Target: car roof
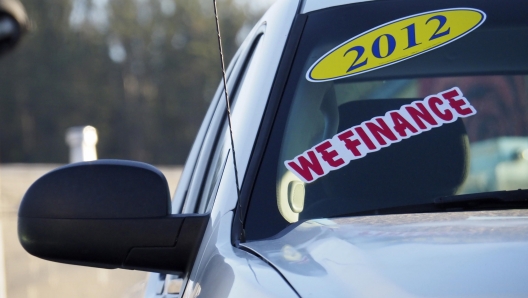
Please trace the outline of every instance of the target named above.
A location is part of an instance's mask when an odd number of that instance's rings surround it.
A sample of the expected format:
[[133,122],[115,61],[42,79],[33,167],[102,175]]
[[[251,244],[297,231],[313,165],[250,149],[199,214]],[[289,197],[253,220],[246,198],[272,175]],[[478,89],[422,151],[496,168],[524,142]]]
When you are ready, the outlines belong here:
[[303,14],[313,11],[322,9],[330,7],[338,6],[348,4],[362,2],[371,1],[373,0],[323,0],[325,1],[319,0],[305,0],[302,7],[301,12]]

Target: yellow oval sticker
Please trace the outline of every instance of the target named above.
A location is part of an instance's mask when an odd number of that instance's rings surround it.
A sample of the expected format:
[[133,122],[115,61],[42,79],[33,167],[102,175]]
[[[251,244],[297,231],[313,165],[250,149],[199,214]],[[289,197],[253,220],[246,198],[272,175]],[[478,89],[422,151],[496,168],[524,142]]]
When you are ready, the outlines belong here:
[[462,37],[479,27],[486,20],[486,14],[481,10],[470,8],[453,8],[426,12],[398,19],[381,25],[358,35],[343,43],[330,51],[318,60],[307,72],[306,77],[309,81],[318,82],[333,80],[356,75],[391,65],[424,53],[445,45]]

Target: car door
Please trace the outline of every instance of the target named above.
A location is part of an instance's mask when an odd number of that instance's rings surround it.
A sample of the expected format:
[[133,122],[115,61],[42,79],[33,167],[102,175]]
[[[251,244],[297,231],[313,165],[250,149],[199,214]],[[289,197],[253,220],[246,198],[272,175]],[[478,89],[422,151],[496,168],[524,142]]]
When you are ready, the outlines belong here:
[[[210,211],[214,196],[214,190],[218,188],[218,183],[225,166],[230,149],[226,142],[228,127],[227,122],[225,96],[222,82],[220,84],[214,96],[192,148],[183,171],[175,194],[172,203],[172,214],[189,213],[204,213]],[[236,53],[226,73],[228,77],[228,87],[231,108],[235,109],[239,87],[244,79],[247,68],[251,61],[256,48],[263,33],[261,29],[253,38],[247,40]],[[146,290],[145,297],[169,297],[173,295],[177,296],[186,280],[185,274],[175,275],[156,273],[150,273]]]

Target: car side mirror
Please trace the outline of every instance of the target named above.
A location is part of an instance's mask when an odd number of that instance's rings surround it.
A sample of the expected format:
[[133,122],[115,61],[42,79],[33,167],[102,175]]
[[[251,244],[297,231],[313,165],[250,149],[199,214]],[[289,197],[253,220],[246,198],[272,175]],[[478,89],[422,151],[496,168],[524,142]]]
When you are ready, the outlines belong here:
[[31,185],[24,196],[19,209],[18,228],[19,241],[28,253],[47,260],[71,264],[105,268],[120,268],[167,273],[178,273],[185,272],[194,260],[209,219],[209,215],[170,215],[171,205],[168,184],[163,174],[153,166],[138,162],[119,160],[99,160],[99,161],[76,163],[61,167],[44,175]]

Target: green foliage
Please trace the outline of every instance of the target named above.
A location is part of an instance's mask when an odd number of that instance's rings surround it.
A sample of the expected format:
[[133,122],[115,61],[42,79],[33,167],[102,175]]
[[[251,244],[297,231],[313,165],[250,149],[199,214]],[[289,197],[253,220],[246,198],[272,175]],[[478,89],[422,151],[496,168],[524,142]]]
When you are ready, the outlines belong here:
[[[24,4],[32,23],[32,29],[16,51],[0,59],[0,162],[68,162],[68,148],[63,137],[68,126],[93,125],[99,132],[98,154],[100,158],[116,158],[137,160],[158,164],[180,164],[184,162],[212,95],[218,84],[221,76],[212,0],[111,0],[95,20],[90,18],[90,13],[97,9],[96,0],[25,0]],[[219,1],[224,51],[229,58],[236,50],[235,37],[240,28],[248,19],[242,8],[233,4],[231,0]],[[82,14],[74,14],[80,7]]]

